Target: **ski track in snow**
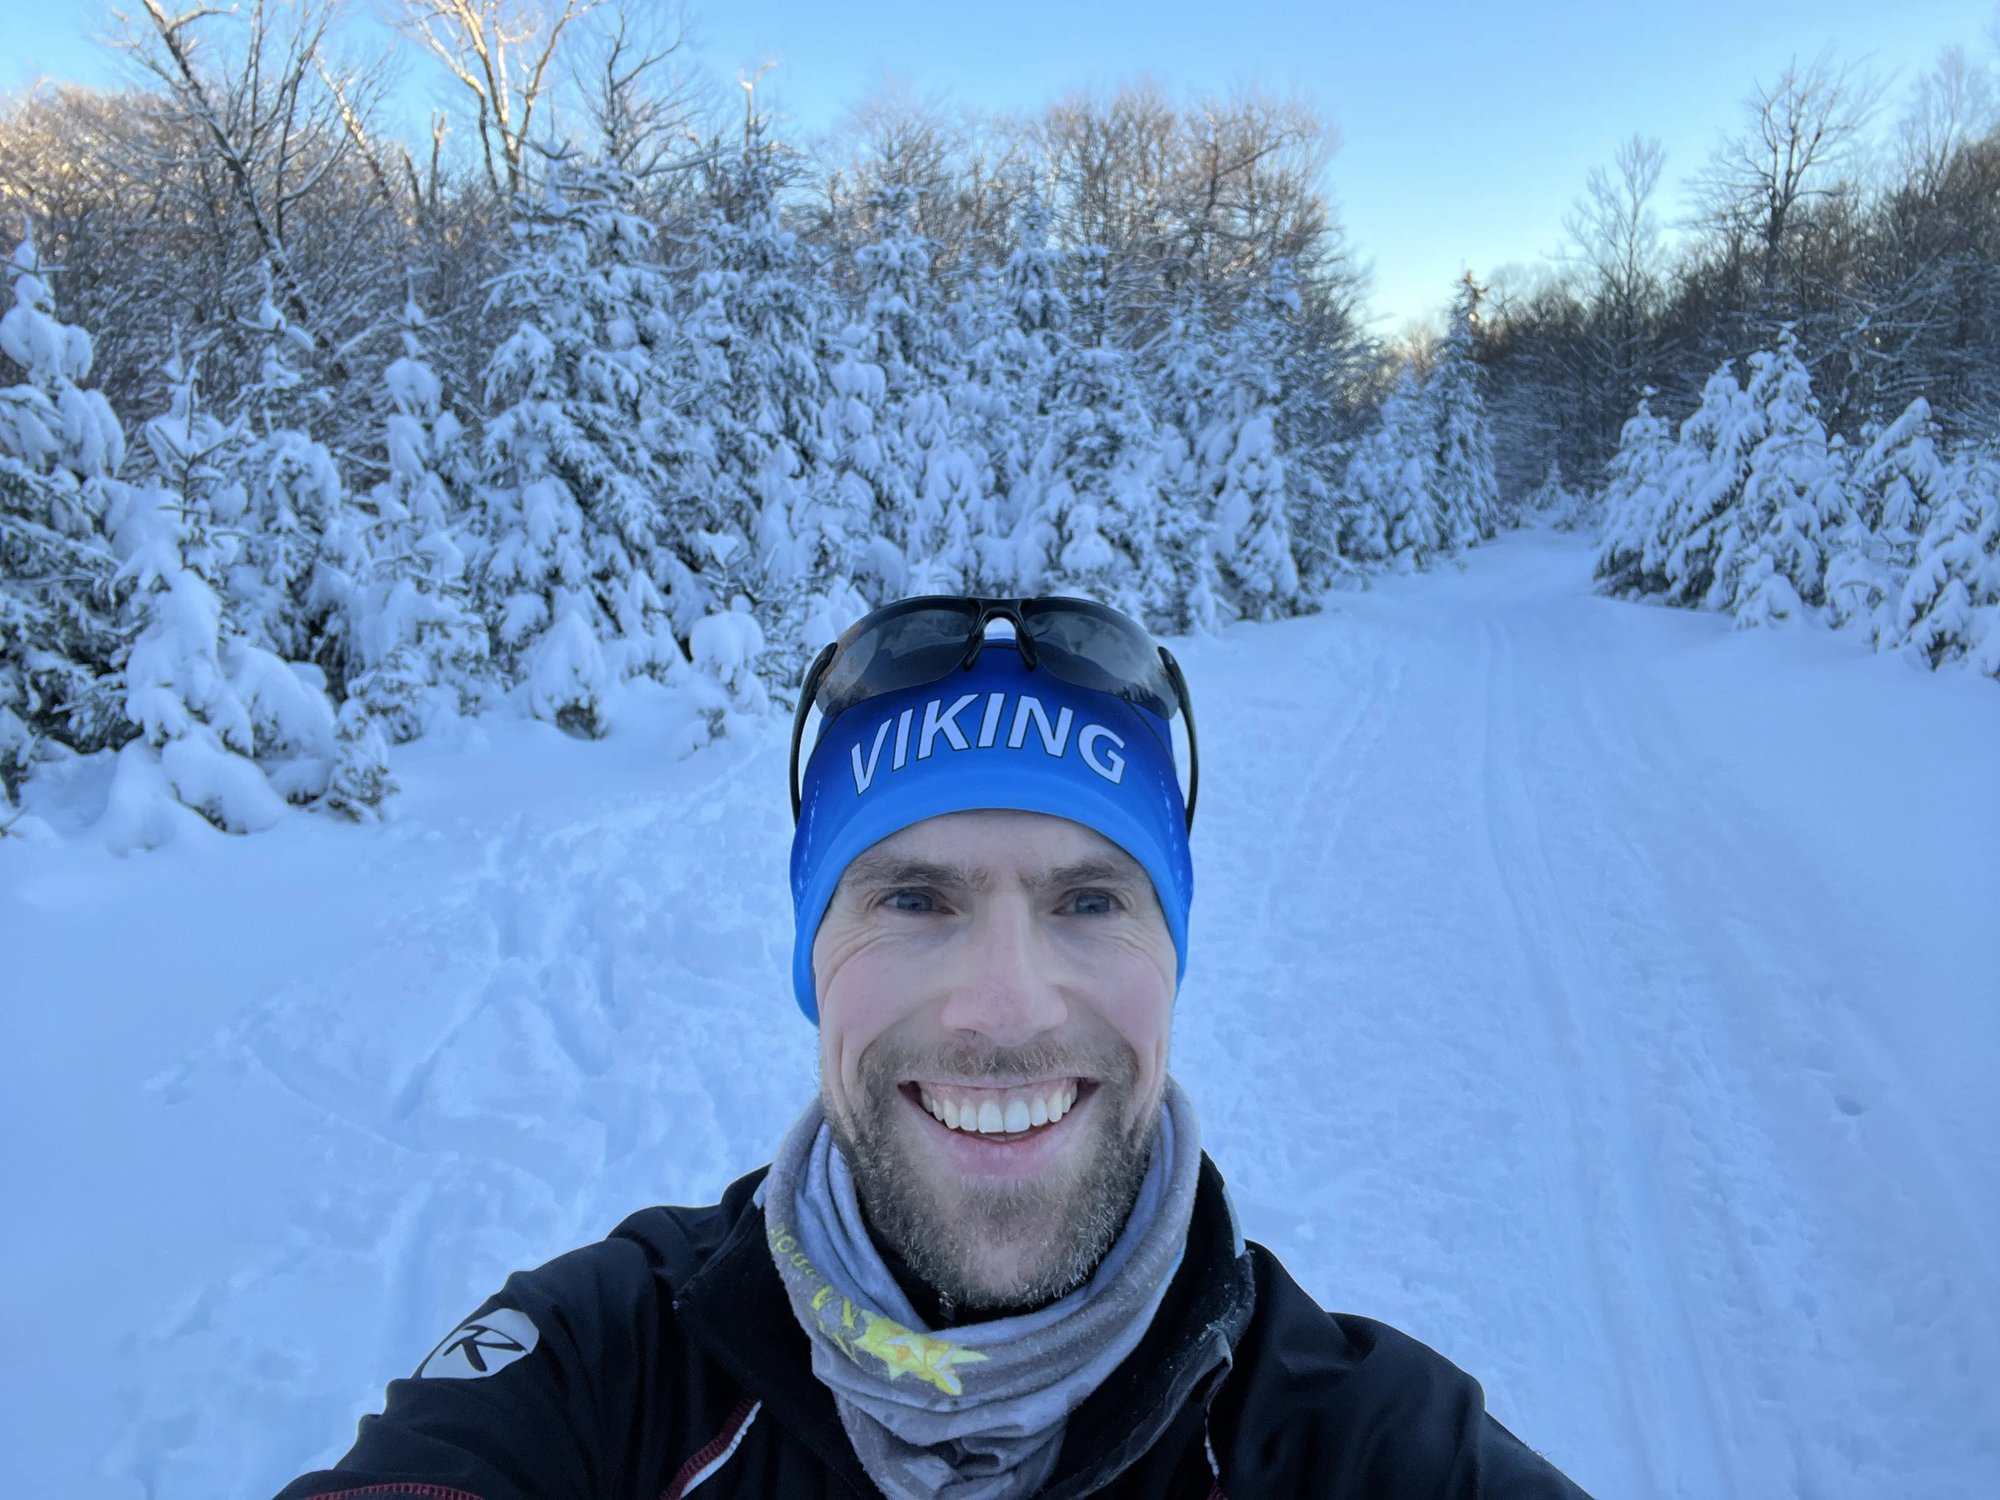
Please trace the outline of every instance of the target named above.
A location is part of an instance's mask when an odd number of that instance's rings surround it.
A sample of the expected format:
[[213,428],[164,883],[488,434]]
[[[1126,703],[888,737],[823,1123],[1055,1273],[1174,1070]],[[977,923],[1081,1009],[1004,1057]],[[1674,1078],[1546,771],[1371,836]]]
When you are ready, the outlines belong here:
[[[2000,1331],[1991,1163],[1959,1143],[1882,1032],[1914,933],[1820,867],[1802,830],[1744,788],[1747,759],[1793,748],[1756,742],[1732,762],[1689,725],[1707,706],[1679,669],[1727,625],[1590,598],[1581,544],[1528,535],[1482,550],[1458,573],[1388,581],[1323,615],[1177,645],[1197,693],[1204,757],[1192,966],[1176,1023],[1176,1061],[1247,1223],[1327,1305],[1396,1322],[1480,1376],[1496,1414],[1600,1496],[1829,1499],[1983,1494],[2000,1464]],[[195,1220],[250,1174],[253,1224],[151,1273],[139,1254],[118,1286],[51,1289],[113,1301],[103,1345],[41,1354],[103,1370],[90,1410],[16,1410],[33,1493],[183,1497],[263,1493],[345,1449],[354,1418],[508,1273],[596,1237],[650,1201],[703,1202],[767,1155],[813,1085],[814,1036],[791,1008],[782,730],[762,725],[678,765],[557,742],[489,798],[448,759],[415,765],[409,809],[384,834],[317,833],[366,847],[350,878],[384,893],[350,922],[341,958],[232,999],[219,1031],[163,1057],[120,1115],[140,1137],[126,1162],[52,1157],[47,1171],[103,1186],[138,1222]],[[0,905],[84,935],[108,918],[72,897]],[[1781,672],[1767,640],[1736,637],[1731,672]],[[311,912],[243,909],[209,920],[307,923]],[[1971,734],[1938,753],[1969,775],[1980,754]],[[1983,698],[1951,723],[2000,726]],[[166,973],[160,993],[229,976]],[[1848,675],[1866,693],[1889,664],[1863,663]],[[1966,868],[1997,876],[1991,837]],[[182,1138],[206,1141],[201,1163],[173,1156]],[[1947,840],[1944,815],[1909,836]]]

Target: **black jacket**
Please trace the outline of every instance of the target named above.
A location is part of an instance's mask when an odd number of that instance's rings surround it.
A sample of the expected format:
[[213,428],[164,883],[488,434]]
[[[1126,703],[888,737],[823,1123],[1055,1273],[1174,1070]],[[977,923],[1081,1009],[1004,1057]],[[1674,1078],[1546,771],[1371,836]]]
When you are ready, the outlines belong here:
[[[604,1240],[514,1277],[441,1347],[455,1361],[514,1358],[482,1378],[416,1378],[391,1382],[384,1414],[363,1418],[356,1444],[335,1468],[297,1479],[278,1500],[656,1500],[877,1495],[853,1452],[772,1264],[754,1193],[762,1171],[734,1183],[716,1207],[645,1209]],[[1218,1173],[1204,1158],[1187,1253],[1141,1345],[1070,1418],[1045,1500],[1089,1496],[1200,1500],[1310,1497],[1583,1500],[1583,1493],[1487,1415],[1478,1383],[1430,1349],[1378,1322],[1324,1312],[1262,1247],[1241,1240]],[[527,1316],[539,1337],[524,1356],[505,1312],[492,1333],[465,1332],[505,1308]]]

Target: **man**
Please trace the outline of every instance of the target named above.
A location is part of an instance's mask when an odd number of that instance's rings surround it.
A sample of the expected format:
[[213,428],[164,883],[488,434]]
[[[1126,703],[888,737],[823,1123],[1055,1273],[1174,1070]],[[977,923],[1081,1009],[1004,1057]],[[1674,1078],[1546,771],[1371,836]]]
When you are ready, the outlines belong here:
[[[1170,1012],[1186,961],[1197,762],[1188,692],[1174,659],[1126,616],[1087,601],[926,598],[878,609],[823,652],[807,676],[793,733],[795,998],[820,1029],[821,1090],[764,1170],[737,1182],[714,1207],[646,1209],[600,1243],[516,1276],[390,1394],[337,1469],[301,1478],[282,1495],[410,1500],[675,1500],[681,1496],[1085,1497],[1577,1497],[1582,1493],[1485,1414],[1479,1385],[1429,1349],[1378,1323],[1323,1312],[1261,1247],[1244,1243],[1187,1097],[1167,1072]],[[1185,732],[1186,792],[1177,769],[1174,728]]]

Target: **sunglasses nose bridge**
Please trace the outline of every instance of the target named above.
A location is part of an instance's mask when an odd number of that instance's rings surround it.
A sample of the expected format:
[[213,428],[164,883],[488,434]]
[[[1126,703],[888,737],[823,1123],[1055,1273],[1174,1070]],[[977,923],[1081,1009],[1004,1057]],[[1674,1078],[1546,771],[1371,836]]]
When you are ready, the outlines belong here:
[[983,637],[987,625],[996,618],[1008,621],[1014,629],[1015,645],[1026,667],[1032,670],[1038,666],[1038,652],[1021,600],[986,600],[978,628],[979,634]]
[[983,599],[978,602],[980,608],[972,626],[960,664],[961,669],[969,669],[975,665],[986,643],[986,631],[989,624],[996,619],[1006,620],[1014,627],[1014,643],[1026,666],[1032,670],[1038,665],[1038,656],[1020,601],[1010,600]]

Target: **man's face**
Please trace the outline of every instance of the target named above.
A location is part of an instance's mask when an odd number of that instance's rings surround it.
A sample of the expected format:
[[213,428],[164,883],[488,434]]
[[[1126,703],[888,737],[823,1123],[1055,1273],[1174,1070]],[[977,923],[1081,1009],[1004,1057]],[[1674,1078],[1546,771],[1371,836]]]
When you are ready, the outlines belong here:
[[1149,1159],[1166,1072],[1177,956],[1155,893],[1141,866],[1097,832],[1055,816],[984,810],[933,817],[875,844],[846,870],[812,947],[820,1014],[822,1097],[836,1139],[850,1161],[871,1227],[923,1280],[960,1307],[987,1309],[1034,1307],[1068,1291],[1089,1276],[1122,1229]]

